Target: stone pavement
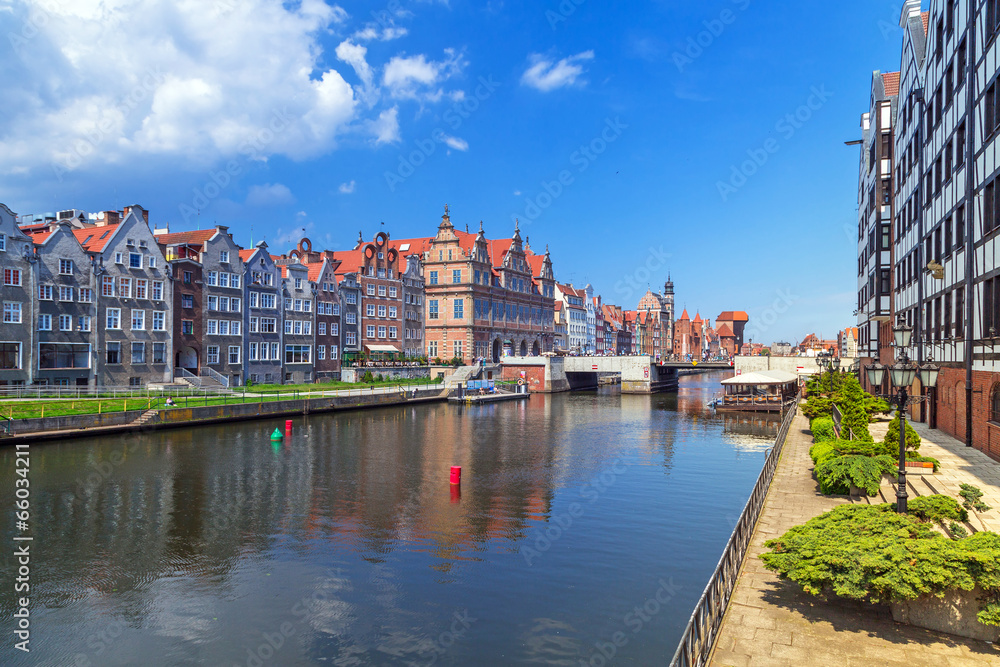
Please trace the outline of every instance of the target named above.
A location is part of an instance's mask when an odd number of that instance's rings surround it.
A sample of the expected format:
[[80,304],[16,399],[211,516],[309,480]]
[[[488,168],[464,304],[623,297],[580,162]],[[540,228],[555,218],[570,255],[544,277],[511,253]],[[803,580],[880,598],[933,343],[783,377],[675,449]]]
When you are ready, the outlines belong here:
[[[764,567],[758,556],[766,550],[762,543],[838,505],[851,502],[848,497],[827,497],[820,494],[812,473],[813,464],[807,453],[812,443],[807,420],[799,413],[793,422],[764,507],[723,623],[710,664],[735,667],[767,665],[919,666],[1000,665],[1000,651],[990,644],[894,623],[887,608],[843,600],[826,601],[806,594],[792,582],[783,581]],[[939,445],[922,444],[921,453],[939,458],[944,466],[954,467],[946,485],[957,487],[959,479],[978,485],[988,496],[1000,492],[994,480],[1000,466],[983,455],[985,462],[978,460],[977,452],[947,444],[942,433],[918,428],[921,437],[931,433]]]

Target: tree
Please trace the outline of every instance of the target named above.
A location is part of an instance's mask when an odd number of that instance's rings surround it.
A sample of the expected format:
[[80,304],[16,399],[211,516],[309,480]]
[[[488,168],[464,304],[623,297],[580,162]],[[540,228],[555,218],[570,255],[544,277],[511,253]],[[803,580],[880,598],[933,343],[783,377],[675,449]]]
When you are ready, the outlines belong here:
[[851,374],[832,374],[842,376],[838,405],[842,414],[841,427],[844,432],[853,432],[855,439],[869,441],[873,441],[868,428],[869,416],[865,408],[865,393],[862,389],[856,377]]

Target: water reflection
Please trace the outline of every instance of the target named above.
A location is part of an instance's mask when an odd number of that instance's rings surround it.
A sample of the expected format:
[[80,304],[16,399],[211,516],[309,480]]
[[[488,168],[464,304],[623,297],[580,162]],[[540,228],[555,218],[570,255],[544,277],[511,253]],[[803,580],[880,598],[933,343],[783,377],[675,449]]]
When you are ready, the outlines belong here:
[[[759,471],[759,455],[740,451],[756,438],[765,448],[767,434],[743,433],[705,407],[720,378],[694,375],[674,395],[624,396],[613,389],[478,407],[439,405],[314,416],[296,420],[292,437],[275,447],[268,440],[275,423],[261,422],[33,446],[31,459],[34,548],[32,564],[33,626],[39,638],[30,660],[15,654],[15,664],[254,664],[254,658],[269,664],[521,664],[576,664],[623,626],[626,615],[668,579],[682,583],[675,599],[620,651],[621,664],[660,662],[672,649],[729,534],[725,516],[740,510]],[[13,503],[12,452],[3,449],[0,503]],[[0,595],[8,637],[15,597],[8,586]],[[453,491],[447,477],[450,465],[463,466],[461,492]],[[15,530],[7,511],[0,521],[8,545]],[[7,557],[0,572],[10,582],[15,564]]]

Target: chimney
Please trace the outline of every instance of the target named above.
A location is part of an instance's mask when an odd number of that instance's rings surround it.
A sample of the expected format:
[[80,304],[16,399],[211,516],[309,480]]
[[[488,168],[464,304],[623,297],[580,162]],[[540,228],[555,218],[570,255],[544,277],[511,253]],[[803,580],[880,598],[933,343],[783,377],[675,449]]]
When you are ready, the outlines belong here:
[[127,217],[134,209],[137,213],[141,213],[144,220],[148,226],[149,221],[148,216],[148,212],[139,205],[138,205],[127,206],[123,208],[123,217]]
[[98,214],[97,219],[96,226],[101,227],[120,223],[120,215],[118,211],[105,211]]

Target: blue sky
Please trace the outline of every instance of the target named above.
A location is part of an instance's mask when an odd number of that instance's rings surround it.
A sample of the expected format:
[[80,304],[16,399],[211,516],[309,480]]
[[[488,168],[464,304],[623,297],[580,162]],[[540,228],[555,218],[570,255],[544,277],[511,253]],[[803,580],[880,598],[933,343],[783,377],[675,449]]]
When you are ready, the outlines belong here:
[[226,223],[244,245],[263,238],[280,253],[305,232],[319,248],[344,249],[384,228],[397,238],[433,234],[446,202],[457,227],[485,225],[489,237],[510,236],[516,216],[536,252],[550,245],[558,280],[592,285],[609,301],[633,308],[648,283],[658,289],[671,271],[679,305],[713,318],[722,310],[748,310],[756,341],[799,340],[812,331],[830,338],[855,320],[857,148],[842,143],[860,137],[859,120],[869,103],[871,70],[895,71],[899,63],[898,3],[868,2],[780,5],[753,0],[606,3],[595,0],[509,1],[274,2],[269,0],[81,0],[61,4],[0,0],[0,80],[7,102],[0,131],[0,200],[19,214],[74,208],[95,211],[137,203],[151,210],[151,222],[180,230]]

